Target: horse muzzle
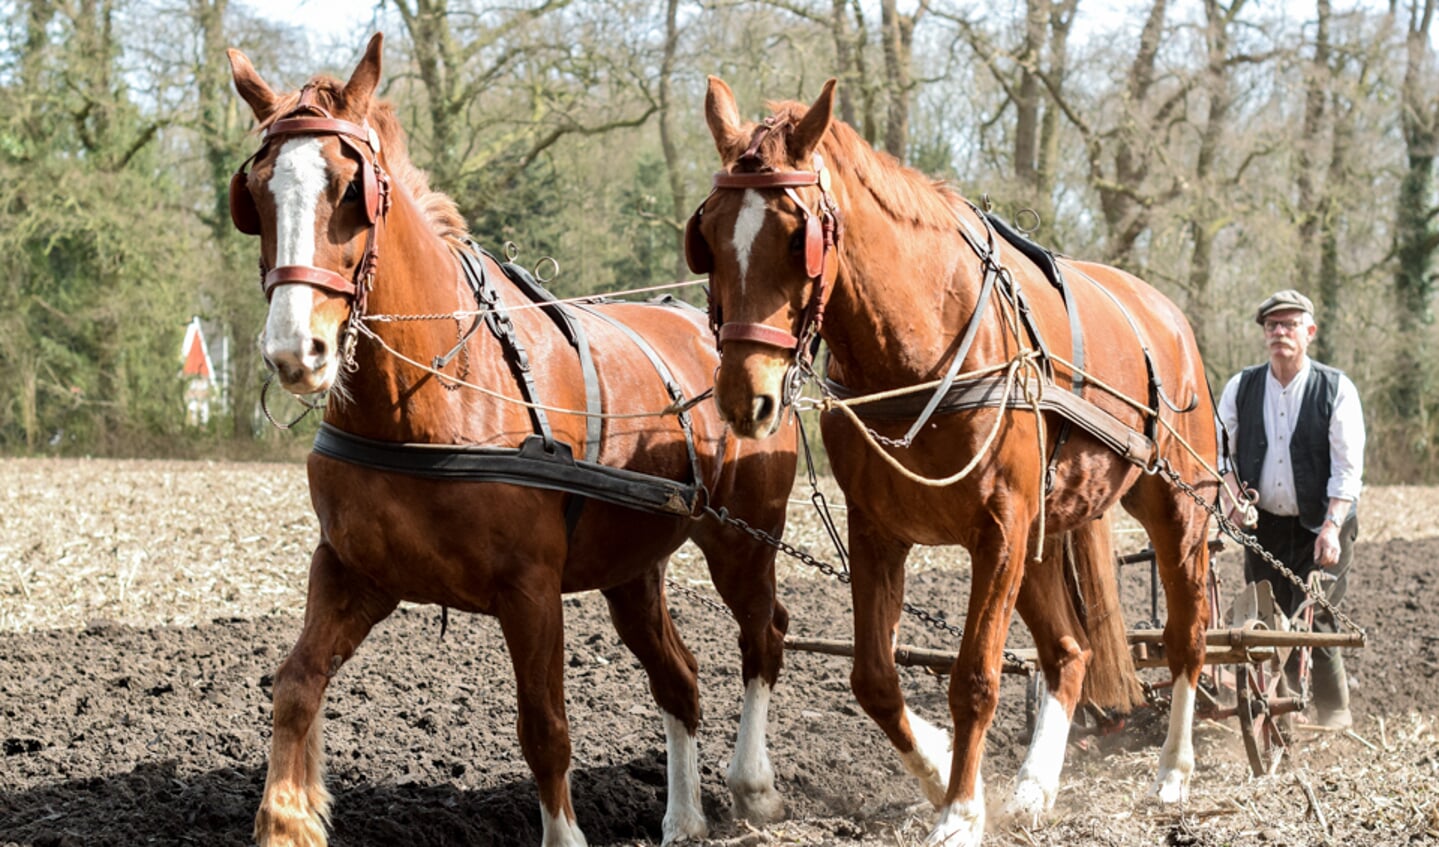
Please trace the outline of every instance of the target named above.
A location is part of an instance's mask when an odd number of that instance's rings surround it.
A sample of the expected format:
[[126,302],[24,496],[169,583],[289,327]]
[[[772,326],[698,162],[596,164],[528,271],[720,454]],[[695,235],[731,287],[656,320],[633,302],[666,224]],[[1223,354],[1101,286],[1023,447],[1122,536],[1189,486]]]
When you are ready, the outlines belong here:
[[725,345],[715,383],[715,399],[720,416],[738,436],[751,439],[763,439],[774,433],[779,427],[785,407],[787,376],[792,364],[790,353],[771,347],[742,342],[730,342]]

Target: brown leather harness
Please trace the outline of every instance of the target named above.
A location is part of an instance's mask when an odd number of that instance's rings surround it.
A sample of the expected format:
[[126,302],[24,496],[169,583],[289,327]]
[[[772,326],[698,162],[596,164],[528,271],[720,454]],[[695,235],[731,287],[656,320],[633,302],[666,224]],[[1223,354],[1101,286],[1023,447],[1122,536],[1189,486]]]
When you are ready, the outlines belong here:
[[[819,333],[836,266],[832,259],[842,240],[843,227],[838,208],[830,192],[830,175],[822,157],[816,152],[811,171],[788,171],[762,170],[737,173],[728,171],[715,173],[712,190],[686,224],[685,250],[687,263],[692,272],[712,275],[715,255],[701,232],[704,207],[717,191],[737,189],[782,189],[805,217],[804,253],[805,273],[813,283],[812,293],[793,332],[759,323],[724,322],[720,305],[710,290],[709,295],[710,324],[720,347],[727,341],[749,341],[793,352],[797,367],[807,368],[812,364],[813,344]],[[758,147],[776,125],[773,119],[768,119],[757,128],[748,148],[736,161],[735,166],[764,168]],[[821,194],[818,211],[813,210],[800,198],[795,188],[818,185]]]
[[304,86],[297,107],[267,127],[260,148],[240,165],[230,182],[229,203],[232,221],[238,231],[248,235],[260,235],[260,216],[248,187],[248,166],[264,156],[275,140],[295,136],[336,136],[345,150],[360,161],[359,180],[367,225],[366,248],[351,280],[333,271],[310,265],[287,265],[269,268],[262,257],[260,266],[261,286],[268,300],[272,298],[274,289],[283,285],[305,285],[350,298],[357,313],[363,313],[365,296],[372,284],[378,261],[379,228],[390,205],[390,179],[378,160],[380,145],[379,137],[366,121],[359,124],[337,118],[316,103],[316,90],[313,84]]

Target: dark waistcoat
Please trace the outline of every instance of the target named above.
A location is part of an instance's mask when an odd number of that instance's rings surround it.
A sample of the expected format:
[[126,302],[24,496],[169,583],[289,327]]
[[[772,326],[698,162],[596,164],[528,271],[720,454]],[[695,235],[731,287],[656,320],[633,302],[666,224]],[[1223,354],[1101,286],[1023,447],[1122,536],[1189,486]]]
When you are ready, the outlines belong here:
[[[1331,473],[1329,427],[1341,374],[1337,369],[1312,361],[1289,450],[1301,525],[1317,533],[1321,529],[1328,505],[1327,484]],[[1257,489],[1268,445],[1264,422],[1264,398],[1269,364],[1245,368],[1238,384],[1236,398],[1239,432],[1235,462],[1239,477],[1246,485]]]

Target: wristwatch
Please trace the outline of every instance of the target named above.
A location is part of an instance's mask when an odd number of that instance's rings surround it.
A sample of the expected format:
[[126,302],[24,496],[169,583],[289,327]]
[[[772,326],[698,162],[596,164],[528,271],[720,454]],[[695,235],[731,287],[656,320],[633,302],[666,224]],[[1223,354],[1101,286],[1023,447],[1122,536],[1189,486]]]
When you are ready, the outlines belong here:
[[1342,529],[1342,525],[1341,522],[1330,516],[1326,515],[1323,521],[1323,524],[1328,524],[1333,525],[1337,529]]

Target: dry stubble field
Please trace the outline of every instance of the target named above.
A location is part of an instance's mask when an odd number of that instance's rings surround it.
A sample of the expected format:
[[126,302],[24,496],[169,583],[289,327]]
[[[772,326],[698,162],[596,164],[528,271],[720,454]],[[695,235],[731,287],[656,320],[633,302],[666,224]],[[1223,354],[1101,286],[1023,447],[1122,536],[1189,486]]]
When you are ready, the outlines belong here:
[[[301,465],[99,460],[2,460],[0,475],[0,845],[245,844],[261,785],[268,738],[270,676],[299,630],[307,558],[317,536]],[[1439,752],[1436,748],[1439,625],[1432,610],[1439,574],[1439,488],[1374,488],[1366,493],[1349,612],[1369,633],[1369,646],[1350,658],[1358,722],[1352,734],[1303,733],[1293,756],[1275,776],[1251,780],[1235,726],[1208,722],[1196,729],[1200,765],[1185,809],[1160,809],[1144,799],[1160,740],[1157,721],[1137,719],[1119,736],[1072,745],[1056,811],[1036,828],[992,818],[986,845],[1285,844],[1381,845],[1439,843]],[[489,619],[454,614],[442,639],[437,609],[405,607],[381,626],[331,686],[326,715],[336,844],[536,844],[539,824],[534,790],[514,739],[513,684],[497,626]],[[918,845],[932,819],[883,737],[852,703],[846,659],[791,652],[771,709],[771,753],[787,803],[788,819],[758,832],[726,818],[723,776],[741,697],[733,624],[687,593],[676,591],[670,602],[681,631],[701,663],[705,723],[701,740],[704,795],[714,844]],[[574,735],[574,793],[580,820],[593,845],[652,845],[663,813],[663,733],[636,662],[621,648],[597,596],[568,599],[568,707]],[[848,638],[847,590],[788,561],[779,572],[796,635]],[[911,559],[910,601],[959,617],[968,583],[963,553],[949,548],[918,551]],[[985,759],[992,806],[1002,801],[1019,763],[1023,685],[1009,678]],[[945,721],[944,677],[906,669],[905,694],[922,714]],[[806,505],[794,506],[788,539],[822,554],[826,545]],[[701,560],[687,547],[674,558],[673,577],[702,596],[709,595]],[[1145,575],[1125,571],[1130,620],[1148,613]],[[917,624],[907,624],[903,640],[923,646],[953,648]],[[1231,547],[1215,564],[1226,586],[1237,582],[1239,554]],[[1121,548],[1139,547],[1137,535],[1124,532]]]

